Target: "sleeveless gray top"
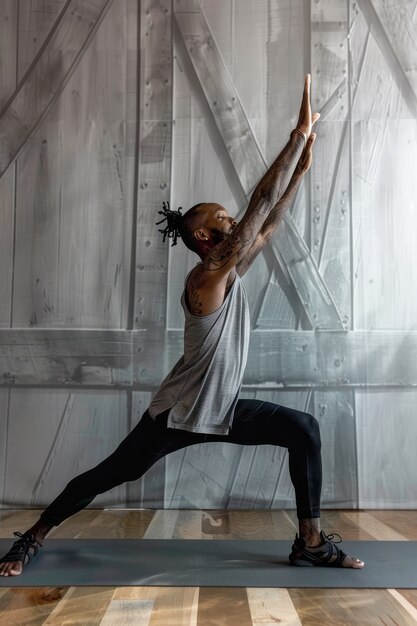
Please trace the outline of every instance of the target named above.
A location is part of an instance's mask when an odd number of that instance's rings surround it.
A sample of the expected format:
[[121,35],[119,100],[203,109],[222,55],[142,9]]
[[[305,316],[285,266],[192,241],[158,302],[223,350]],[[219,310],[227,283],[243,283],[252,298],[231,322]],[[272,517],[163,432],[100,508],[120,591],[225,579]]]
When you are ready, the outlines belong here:
[[227,435],[233,420],[234,411],[241,387],[248,354],[250,335],[250,318],[246,292],[238,273],[222,305],[212,313],[202,316],[195,316],[188,311],[185,298],[187,280],[192,270],[187,274],[181,300],[185,316],[184,343],[184,353],[163,381],[148,407],[148,411],[152,419],[170,407],[167,422],[167,427],[194,432]]

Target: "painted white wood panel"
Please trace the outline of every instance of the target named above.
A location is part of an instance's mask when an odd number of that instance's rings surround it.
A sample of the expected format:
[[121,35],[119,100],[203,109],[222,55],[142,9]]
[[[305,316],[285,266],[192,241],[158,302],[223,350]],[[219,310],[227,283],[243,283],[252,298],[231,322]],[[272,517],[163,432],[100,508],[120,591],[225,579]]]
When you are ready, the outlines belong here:
[[134,297],[132,304],[133,316],[131,327],[139,329],[155,323],[162,334],[166,327],[167,303],[168,241],[162,243],[162,236],[158,229],[165,228],[166,222],[157,226],[156,222],[163,217],[157,212],[162,209],[162,203],[170,198],[172,138],[172,0],[155,1],[147,0],[137,4],[140,11],[140,29],[138,36],[139,58],[139,104],[138,115],[140,122],[138,132],[139,141],[137,160],[136,237],[135,262],[132,280],[135,286]]
[[[127,397],[125,392],[109,390],[98,392],[90,390],[76,393],[62,389],[18,389],[11,393],[7,417],[6,444],[6,457],[2,465],[6,469],[2,499],[2,508],[16,508],[27,506],[38,508],[52,501],[72,478],[96,465],[113,452],[129,431],[130,419],[127,410]],[[124,501],[126,496],[126,483],[96,497],[92,506],[98,507]]]
[[357,436],[359,492],[358,504],[360,508],[417,508],[417,489],[415,444],[417,437],[417,395],[415,390],[397,392],[361,391],[356,393]]
[[[18,10],[18,27],[17,31],[18,49],[17,57],[18,69],[18,78],[21,79],[30,66],[33,60],[50,33],[65,6],[65,0],[15,0],[14,4]],[[12,23],[17,24],[17,21]]]
[[[105,457],[138,422],[164,376],[182,354],[183,315],[179,301],[185,276],[199,258],[181,246],[164,245],[156,223],[163,199],[184,209],[201,200],[217,200],[240,220],[253,185],[276,156],[296,122],[304,71],[313,72],[312,107],[321,112],[313,166],[279,231],[245,276],[252,319],[251,347],[241,397],[256,397],[314,413],[323,428],[323,507],[416,506],[415,461],[410,445],[415,427],[416,346],[415,179],[416,164],[415,7],[376,0],[271,1],[229,0],[218,4],[207,0],[114,0],[90,42],[83,44],[77,67],[60,93],[58,88],[67,75],[49,68],[41,82],[29,70],[56,26],[64,2],[22,0],[18,4],[7,0],[0,7],[0,49],[5,61],[0,77],[2,108],[27,70],[32,78],[25,91],[33,94],[33,111],[22,100],[16,127],[3,115],[1,155],[14,159],[10,151],[47,100],[47,84],[58,86],[52,108],[0,182],[0,311],[1,337],[0,450],[2,506],[31,506],[48,501],[71,477]],[[285,450],[272,447],[214,444],[191,447],[159,461],[139,480],[97,498],[92,505],[198,508],[295,507]],[[99,5],[72,1],[84,22],[74,31],[69,18],[52,56],[68,63],[90,25],[88,17]],[[63,470],[58,479],[56,457],[62,454]],[[32,446],[20,434],[28,429]],[[18,465],[19,453],[28,463]]]
[[[155,389],[183,352],[183,331],[167,331],[165,339],[158,326],[138,331],[24,330],[0,331],[0,368],[3,385],[13,387],[70,387],[76,389],[90,387],[98,389],[106,387],[141,390]],[[295,388],[360,388],[370,386],[397,388],[417,386],[417,331],[356,331],[351,333],[331,331],[260,330],[252,331],[250,342],[250,355],[243,378],[244,385],[254,385],[268,389],[272,387]]]
[[5,388],[0,390],[0,508],[3,507],[5,488],[6,490],[6,466],[8,443],[7,439],[8,419],[8,415],[10,396],[10,389]]
[[[392,328],[408,330],[416,328],[417,312],[417,299],[411,295],[417,290],[417,269],[414,261],[415,253],[414,235],[417,225],[416,203],[417,131],[416,121],[409,119],[409,111],[387,64],[380,47],[371,35],[353,109],[353,193],[352,198],[355,283],[355,328],[384,329]],[[370,98],[370,93],[377,94],[376,98]]]
[[401,78],[408,84],[410,91],[410,97],[413,92],[415,104],[417,101],[417,53],[415,45],[417,33],[416,7],[413,1],[408,0],[398,3],[391,0],[371,0],[366,7],[361,1],[359,4],[362,10],[368,15],[373,15],[374,27],[376,31],[383,31],[386,41],[385,46],[390,46],[398,64],[398,69],[401,69]]
[[88,327],[126,327],[132,214],[131,175],[127,164],[134,146],[127,139],[127,123],[131,117],[132,76],[126,72],[132,59],[128,52],[128,45],[133,43],[127,32],[128,14],[134,15],[126,0],[110,7],[91,42],[85,49],[77,67],[47,116],[32,136],[18,161],[16,192],[16,219],[12,325],[16,327],[39,326]]
[[200,4],[214,38],[218,46],[223,61],[230,76],[261,150],[265,154],[268,130],[267,121],[268,86],[267,41],[269,26],[267,2],[252,3],[229,0],[220,7],[206,0]]
[[13,285],[13,254],[14,210],[13,212],[15,189],[15,168],[12,166],[0,180],[0,328],[9,328],[11,324],[12,309],[11,308],[11,293]]
[[[11,293],[13,282],[13,247],[14,215],[15,167],[12,167],[0,180],[0,328],[9,328],[11,319]],[[13,0],[6,0],[0,3],[0,51],[1,66],[0,81],[0,111],[4,107],[15,89],[17,82],[17,68],[16,51],[18,35],[16,28],[8,26],[17,24],[17,3]]]
[[356,424],[354,398],[355,391],[343,390],[328,391],[324,390],[316,390],[313,394],[313,404],[311,412],[319,422],[322,442],[322,470],[323,474],[322,501],[323,508],[331,508],[336,507],[345,508],[356,508],[358,500],[358,479],[356,431]]

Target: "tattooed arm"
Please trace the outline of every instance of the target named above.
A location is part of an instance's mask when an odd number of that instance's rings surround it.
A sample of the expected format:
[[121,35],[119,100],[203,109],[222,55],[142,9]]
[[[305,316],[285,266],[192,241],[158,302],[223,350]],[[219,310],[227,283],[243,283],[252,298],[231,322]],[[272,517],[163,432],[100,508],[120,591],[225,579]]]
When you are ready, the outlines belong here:
[[235,278],[235,271],[247,256],[249,262],[250,252],[254,253],[254,248],[265,240],[259,233],[268,216],[276,204],[275,200],[279,191],[279,185],[284,184],[290,177],[295,166],[290,170],[290,163],[300,155],[303,149],[304,139],[297,133],[291,133],[291,138],[275,162],[261,181],[253,194],[245,214],[240,223],[236,226],[228,237],[211,249],[203,261],[194,268],[186,286],[187,307],[194,316],[207,315],[216,310],[222,303]]
[[235,267],[246,255],[256,240],[267,218],[278,202],[290,182],[293,173],[304,149],[305,139],[309,137],[313,125],[319,117],[318,112],[311,116],[310,97],[310,84],[311,76],[306,74],[303,95],[297,127],[291,134],[288,142],[256,187],[244,216],[231,235],[212,249],[203,262],[205,278],[213,277],[217,279],[228,275],[231,269]]
[[304,138],[297,133],[292,133],[290,139],[278,157],[257,186],[252,196],[248,207],[242,219],[229,237],[214,247],[204,260],[204,269],[222,275],[227,274],[245,255],[254,241],[266,219],[287,186],[304,147]]
[[305,174],[311,166],[312,160],[312,147],[315,140],[316,136],[313,132],[309,138],[294,172],[290,182],[285,192],[269,214],[255,240],[244,257],[240,261],[236,266],[236,270],[239,276],[243,276],[270,238],[287,211],[296,192]]
[[[297,128],[291,133],[289,141],[269,170],[256,187],[244,216],[240,223],[233,229],[232,233],[211,250],[191,275],[186,292],[194,315],[206,315],[216,310],[222,303],[228,290],[235,279],[238,266],[244,273],[270,236],[261,232],[269,215],[275,215],[268,224],[268,228],[272,229],[274,220],[282,217],[282,212],[288,205],[290,196],[295,190],[291,183],[293,174],[304,152],[305,137],[310,138],[312,126],[319,117],[318,113],[311,115],[309,96],[310,75],[306,76],[302,103]],[[288,193],[281,199],[285,188]]]

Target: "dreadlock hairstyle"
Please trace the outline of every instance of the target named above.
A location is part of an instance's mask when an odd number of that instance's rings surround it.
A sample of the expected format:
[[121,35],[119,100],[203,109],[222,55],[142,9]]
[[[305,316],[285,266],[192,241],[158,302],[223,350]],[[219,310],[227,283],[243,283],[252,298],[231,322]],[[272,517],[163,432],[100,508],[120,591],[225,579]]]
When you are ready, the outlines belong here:
[[197,243],[193,235],[193,231],[198,227],[198,208],[205,203],[200,203],[190,208],[185,214],[181,214],[182,207],[179,207],[177,211],[170,210],[169,202],[163,201],[163,211],[158,211],[159,214],[164,215],[163,219],[155,223],[157,225],[167,220],[167,226],[163,229],[158,229],[163,235],[163,243],[167,237],[173,239],[171,246],[177,245],[177,238],[181,237],[187,247],[196,252],[197,252]]
[[168,202],[163,201],[163,210],[157,212],[165,216],[163,219],[156,223],[156,225],[160,224],[166,220],[168,225],[163,229],[158,229],[159,232],[163,233],[163,242],[165,242],[165,239],[168,235],[168,238],[173,238],[173,242],[170,247],[177,245],[177,237],[181,235],[180,230],[183,216],[181,212],[182,207],[179,207],[177,211],[172,211]]

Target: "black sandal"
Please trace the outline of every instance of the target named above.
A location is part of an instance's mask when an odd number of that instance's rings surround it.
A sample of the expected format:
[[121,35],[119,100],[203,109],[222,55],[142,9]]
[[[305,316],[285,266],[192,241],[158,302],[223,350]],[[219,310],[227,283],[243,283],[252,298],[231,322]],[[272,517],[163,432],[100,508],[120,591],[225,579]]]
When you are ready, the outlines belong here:
[[[296,534],[295,540],[292,546],[292,551],[289,557],[291,565],[312,567],[315,566],[341,567],[343,562],[347,555],[339,548],[334,544],[342,542],[342,538],[336,533],[327,535],[321,530],[320,535],[322,542],[319,547],[323,549],[312,551],[307,548],[304,539],[300,537]],[[333,543],[332,540],[336,534],[341,540]]]
[[[0,559],[0,563],[7,562],[21,561],[23,567],[35,559],[38,555],[39,550],[38,546],[42,547],[43,544],[39,543],[31,533],[21,533],[17,531],[13,535],[20,537],[17,541],[15,541],[12,547],[7,554]],[[32,554],[28,551],[31,549],[34,550]]]

